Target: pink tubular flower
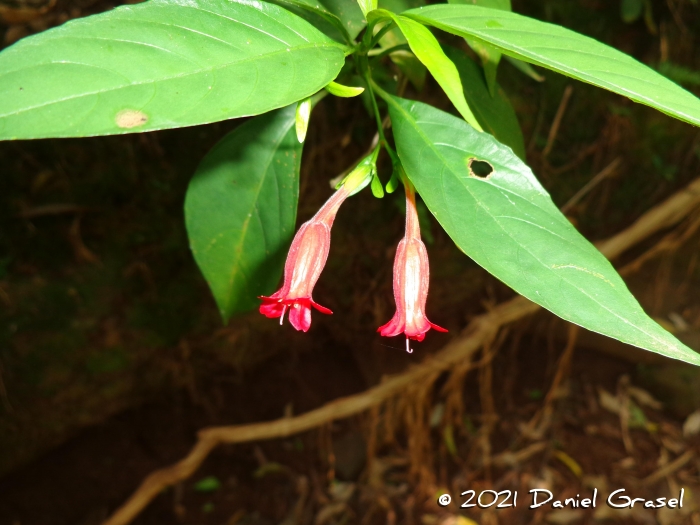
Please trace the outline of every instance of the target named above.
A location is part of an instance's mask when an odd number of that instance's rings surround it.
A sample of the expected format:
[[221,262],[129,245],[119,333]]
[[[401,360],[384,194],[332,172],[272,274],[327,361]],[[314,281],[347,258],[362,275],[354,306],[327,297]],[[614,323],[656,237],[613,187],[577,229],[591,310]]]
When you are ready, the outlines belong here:
[[284,274],[284,282],[282,288],[268,297],[260,296],[263,302],[258,311],[269,318],[280,317],[280,324],[282,324],[285,312],[289,309],[289,319],[294,328],[305,332],[309,330],[311,322],[311,306],[325,314],[332,314],[332,311],[316,303],[312,297],[312,291],[326,263],[330,246],[330,231],[339,207],[350,194],[350,190],[343,186],[333,194],[330,198],[319,210],[314,217],[302,225],[294,237],[285,265]]
[[390,337],[405,333],[407,351],[411,352],[408,339],[423,341],[426,332],[432,328],[442,332],[447,332],[447,330],[429,321],[425,314],[425,306],[427,298],[429,285],[429,267],[427,251],[421,239],[414,190],[410,184],[406,184],[406,231],[405,236],[399,243],[395,258],[393,272],[393,287],[397,311],[391,320],[377,330],[383,336]]

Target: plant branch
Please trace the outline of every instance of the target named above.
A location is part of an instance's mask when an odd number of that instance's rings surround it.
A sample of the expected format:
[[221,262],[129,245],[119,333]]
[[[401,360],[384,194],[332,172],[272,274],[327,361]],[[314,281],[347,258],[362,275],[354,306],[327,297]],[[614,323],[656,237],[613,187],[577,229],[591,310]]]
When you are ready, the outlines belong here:
[[379,109],[374,91],[376,89],[380,89],[371,77],[371,71],[366,57],[362,57],[359,65],[363,76],[367,84],[373,110],[377,125],[377,128],[380,140],[380,145],[386,149],[393,161],[395,161],[398,157],[386,139],[384,132],[384,124]]
[[412,57],[413,55],[410,48],[407,44],[399,44],[392,47],[383,49],[376,49],[376,53],[374,49],[368,52],[368,56],[374,59],[378,59],[383,57],[389,54],[399,51],[404,51],[408,52]]
[[392,20],[379,30],[373,37],[370,43],[368,50],[371,50],[374,46],[378,44],[381,38],[390,30],[395,26],[395,22]]
[[[213,449],[220,444],[230,444],[285,437],[315,428],[329,422],[358,414],[379,405],[414,384],[419,384],[431,376],[473,359],[479,348],[486,342],[491,340],[502,327],[537,311],[540,307],[523,297],[518,296],[473,319],[461,334],[454,339],[435,355],[429,356],[421,363],[410,367],[407,371],[390,377],[379,385],[360,393],[335,400],[302,415],[256,424],[209,427],[198,432],[198,441],[187,456],[173,465],[156,471],[149,475],[135,492],[103,525],[127,525],[165,488],[188,478],[202,463]],[[700,178],[643,215],[632,225],[611,238],[596,244],[609,259],[615,258],[634,245],[658,231],[676,224],[700,206]],[[665,475],[665,471],[651,476],[654,480]],[[687,462],[687,454],[681,458]],[[676,467],[678,460],[670,466]]]
[[552,149],[558,133],[559,128],[574,88],[570,85],[567,85],[565,89],[559,106],[555,115],[555,117],[549,132],[546,145],[542,153],[542,157],[545,158],[548,156]]

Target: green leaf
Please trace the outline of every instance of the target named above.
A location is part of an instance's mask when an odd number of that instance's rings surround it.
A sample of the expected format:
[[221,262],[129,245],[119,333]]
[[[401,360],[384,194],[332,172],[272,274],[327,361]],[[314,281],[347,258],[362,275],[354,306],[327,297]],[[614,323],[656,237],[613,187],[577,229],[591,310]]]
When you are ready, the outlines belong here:
[[196,492],[206,493],[213,492],[221,488],[221,483],[217,477],[213,476],[209,476],[198,481],[193,487]]
[[345,47],[325,36],[307,22],[278,6],[241,0],[151,0],[142,4],[120,7],[106,13],[77,20],[21,41],[0,53],[0,139],[55,137],[116,134],[185,126],[262,113],[284,106],[313,94],[335,78],[343,64]]
[[425,26],[401,15],[386,12],[391,16],[406,38],[411,49],[416,56],[427,68],[460,113],[471,125],[480,130],[478,123],[465,99],[458,71],[450,59],[446,56],[437,40]]
[[542,82],[546,79],[541,75],[528,63],[506,55],[505,59],[509,62],[519,71],[529,77],[538,82]]
[[[464,38],[468,44],[481,59],[488,88],[493,97],[496,93],[496,82],[497,70],[502,54],[497,48],[475,39],[469,38]],[[456,4],[479,5],[485,7],[507,11],[511,11],[512,9],[510,0],[447,0],[451,4]]]
[[525,160],[525,148],[523,135],[515,112],[506,95],[497,83],[495,86],[495,95],[491,96],[481,74],[479,67],[462,52],[449,46],[444,46],[445,52],[455,65],[459,73],[466,98],[478,121],[484,130],[492,134],[497,140],[513,149],[517,156]]
[[[417,90],[422,91],[425,81],[427,69],[412,53],[405,51],[400,51],[389,54],[392,61],[416,88]],[[379,0],[379,7],[394,13],[399,13],[411,8],[419,7],[425,5],[424,0]],[[381,38],[380,43],[381,49],[387,49],[408,43],[406,39],[399,29],[395,27],[390,30]]]
[[[385,95],[388,101],[397,151],[407,175],[430,210],[459,248],[488,271],[521,294],[568,321],[639,347],[676,359],[700,365],[700,355],[685,346],[646,315],[615,270],[603,255],[581,235],[559,211],[527,166],[489,134],[477,132],[460,119],[425,104]],[[493,172],[485,177],[476,175],[477,163]]]
[[365,18],[369,12],[377,9],[378,5],[378,0],[356,0]]
[[378,5],[379,8],[391,11],[398,14],[409,9],[421,7],[427,4],[424,0],[379,0]]
[[308,20],[313,21],[309,17],[305,17],[302,12],[297,12],[295,8],[314,14],[322,18],[337,28],[345,38],[352,41],[362,30],[366,25],[366,21],[362,12],[356,0],[269,0],[273,3],[284,6]]
[[375,172],[372,178],[371,183],[371,191],[374,197],[380,199],[384,197],[384,189],[380,180]]
[[295,124],[296,135],[299,142],[303,143],[307,134],[308,128],[312,107],[312,102],[310,97],[297,103],[296,111]]
[[511,0],[449,0],[449,4],[455,4],[478,5],[484,7],[508,11],[512,11]]
[[700,72],[671,62],[666,61],[659,64],[657,68],[660,74],[679,84],[684,84],[695,87],[700,85]]
[[592,39],[559,26],[524,17],[513,13],[476,6],[458,5],[434,5],[408,11],[404,15],[462,37],[476,38],[500,48],[503,53],[615,92],[638,102],[655,108],[667,114],[696,125],[700,125],[700,100],[693,95],[626,54]]
[[631,23],[637,20],[641,15],[644,8],[644,0],[621,0],[620,9],[621,16],[622,20],[626,23]]
[[335,96],[345,98],[350,98],[355,97],[363,93],[365,88],[361,87],[346,86],[335,82],[330,82],[325,88],[329,93]]
[[366,21],[358,4],[355,0],[318,0],[327,10],[337,16],[345,26],[351,38],[353,39],[366,27]]
[[191,248],[196,261],[207,281],[224,320],[235,314],[254,308],[258,304],[257,296],[273,293],[282,272],[287,248],[293,236],[297,209],[299,169],[302,148],[297,139],[295,129],[296,103],[285,108],[249,120],[221,139],[202,161],[188,187],[185,203],[185,219]]

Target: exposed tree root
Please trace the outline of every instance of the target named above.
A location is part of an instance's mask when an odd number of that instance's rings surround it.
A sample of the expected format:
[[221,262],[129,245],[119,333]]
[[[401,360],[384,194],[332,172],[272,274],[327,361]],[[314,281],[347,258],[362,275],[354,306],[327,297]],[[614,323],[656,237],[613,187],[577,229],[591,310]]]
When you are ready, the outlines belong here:
[[[462,378],[470,366],[477,352],[485,343],[493,342],[502,327],[537,311],[539,306],[522,297],[516,297],[471,320],[463,332],[439,352],[400,374],[388,378],[380,384],[361,393],[335,400],[305,414],[257,424],[210,427],[198,432],[198,441],[187,456],[173,465],[150,474],[132,496],[106,521],[103,525],[127,525],[165,488],[188,478],[202,463],[216,445],[286,437],[323,425],[331,421],[346,418],[375,408],[389,401],[396,395],[421,385],[432,384],[434,379],[443,372],[457,366]],[[646,213],[628,228],[597,245],[603,254],[612,259],[640,241],[661,230],[677,224],[700,205],[700,179],[697,179],[685,188]],[[544,445],[538,443],[526,449],[528,455],[539,452]],[[494,458],[494,464],[508,463],[513,458],[502,455]],[[429,392],[423,389],[416,393],[420,397],[430,396]],[[416,419],[425,419],[425,414],[415,412]],[[665,472],[655,476],[664,476]]]

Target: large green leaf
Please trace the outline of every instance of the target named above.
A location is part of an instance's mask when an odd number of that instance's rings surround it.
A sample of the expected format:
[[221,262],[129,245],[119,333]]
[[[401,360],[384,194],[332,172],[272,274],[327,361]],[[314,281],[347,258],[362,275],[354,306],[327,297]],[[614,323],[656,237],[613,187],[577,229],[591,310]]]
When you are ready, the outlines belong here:
[[449,46],[444,46],[445,52],[455,65],[459,73],[466,98],[478,121],[484,130],[492,134],[498,140],[512,149],[521,159],[525,160],[525,148],[523,135],[515,111],[503,90],[497,83],[494,85],[495,93],[491,96],[478,66],[462,52]]
[[[591,330],[666,356],[700,365],[700,355],[686,347],[647,316],[607,259],[579,233],[559,211],[527,166],[489,134],[477,132],[460,119],[424,104],[385,95],[388,101],[397,150],[404,168],[428,207],[459,248],[492,274],[529,299],[567,320]],[[486,177],[473,173],[469,166],[474,159],[488,161],[494,171]]]
[[407,11],[404,15],[454,34],[467,38],[474,38],[499,47],[504,54],[541,66],[612,91],[690,123],[700,126],[700,100],[690,93],[626,54],[590,38],[556,25],[543,22],[508,12],[475,6],[461,5],[435,5]]
[[185,204],[186,225],[193,254],[208,283],[224,320],[234,314],[251,309],[258,303],[257,296],[272,293],[282,273],[287,248],[294,232],[298,195],[298,180],[302,146],[297,139],[295,129],[296,104],[256,117],[246,122],[224,137],[202,161],[188,187]]
[[308,23],[285,9],[271,4],[238,0],[151,0],[142,4],[121,7],[107,13],[80,19],[21,41],[0,53],[0,139],[59,137],[114,134],[185,126],[262,113],[309,96],[334,79],[344,62],[344,46],[328,38]]

